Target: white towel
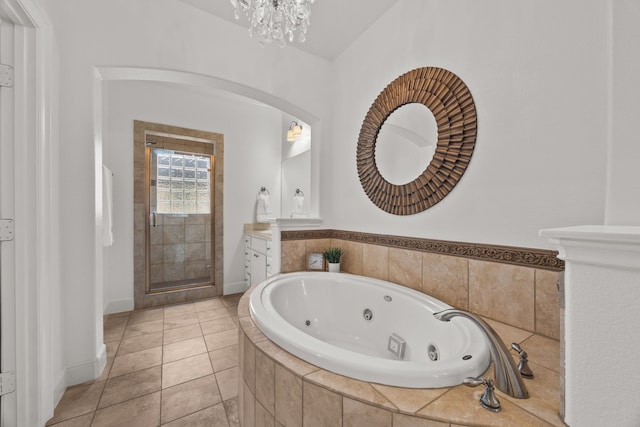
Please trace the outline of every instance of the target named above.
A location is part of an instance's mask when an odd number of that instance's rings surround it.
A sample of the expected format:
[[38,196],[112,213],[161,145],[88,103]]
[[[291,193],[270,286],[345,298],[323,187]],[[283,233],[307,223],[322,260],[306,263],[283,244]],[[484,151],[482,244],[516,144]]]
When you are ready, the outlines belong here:
[[271,215],[270,206],[270,196],[264,192],[260,192],[257,196],[257,207],[256,211],[257,215],[257,222],[262,222],[260,223],[268,222]]
[[105,247],[113,245],[114,241],[112,228],[113,218],[113,173],[109,168],[103,165],[103,220],[102,236],[103,238],[103,246]]

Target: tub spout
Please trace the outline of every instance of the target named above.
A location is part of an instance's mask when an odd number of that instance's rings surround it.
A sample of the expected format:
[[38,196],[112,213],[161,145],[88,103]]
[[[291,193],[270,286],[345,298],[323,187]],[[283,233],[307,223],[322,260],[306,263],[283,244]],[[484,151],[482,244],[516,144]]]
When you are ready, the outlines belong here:
[[495,385],[501,391],[513,397],[522,399],[530,397],[529,396],[523,380],[515,364],[506,347],[493,328],[478,316],[462,310],[456,309],[448,309],[434,314],[436,318],[442,321],[449,321],[454,317],[463,317],[470,320],[483,331],[489,342],[490,351],[494,363],[495,377]]

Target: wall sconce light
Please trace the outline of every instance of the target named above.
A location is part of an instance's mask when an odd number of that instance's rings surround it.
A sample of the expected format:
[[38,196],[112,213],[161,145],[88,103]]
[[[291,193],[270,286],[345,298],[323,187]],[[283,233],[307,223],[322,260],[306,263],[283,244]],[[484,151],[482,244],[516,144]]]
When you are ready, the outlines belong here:
[[300,136],[302,132],[302,125],[298,124],[296,121],[292,121],[292,122],[287,132],[287,141],[292,142]]

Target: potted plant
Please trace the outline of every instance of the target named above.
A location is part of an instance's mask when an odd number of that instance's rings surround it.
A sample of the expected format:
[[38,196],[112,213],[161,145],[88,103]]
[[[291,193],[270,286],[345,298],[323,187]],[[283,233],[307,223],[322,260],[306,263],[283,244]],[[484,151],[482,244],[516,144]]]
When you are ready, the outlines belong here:
[[340,272],[340,259],[344,252],[342,248],[338,247],[329,247],[323,251],[324,257],[328,264],[328,268],[329,272]]

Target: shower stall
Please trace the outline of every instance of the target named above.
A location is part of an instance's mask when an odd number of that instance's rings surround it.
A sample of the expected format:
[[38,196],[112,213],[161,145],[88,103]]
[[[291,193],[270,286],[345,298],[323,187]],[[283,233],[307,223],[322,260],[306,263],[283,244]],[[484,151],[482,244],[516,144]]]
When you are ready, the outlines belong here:
[[214,145],[192,140],[181,140],[167,136],[148,134],[146,144],[146,241],[146,293],[153,293],[213,285],[214,267],[212,260],[212,215],[214,204],[213,189]]

